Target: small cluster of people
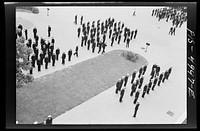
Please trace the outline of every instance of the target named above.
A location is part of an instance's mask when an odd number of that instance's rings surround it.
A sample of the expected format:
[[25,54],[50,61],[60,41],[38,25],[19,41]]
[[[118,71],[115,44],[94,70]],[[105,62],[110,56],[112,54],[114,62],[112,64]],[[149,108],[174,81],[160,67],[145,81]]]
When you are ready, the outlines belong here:
[[[88,51],[91,47],[92,49],[93,54],[95,52],[95,48],[99,48],[98,53],[100,53],[102,48],[102,54],[105,53],[105,49],[108,44],[106,41],[106,39],[110,39],[111,40],[111,44],[109,45],[113,46],[115,40],[119,44],[120,44],[122,37],[123,34],[124,38],[123,42],[127,43],[126,44],[126,47],[129,48],[130,41],[134,38],[135,39],[137,35],[137,28],[134,32],[134,30],[129,30],[131,29],[123,26],[125,26],[123,22],[122,24],[121,21],[117,22],[114,18],[108,18],[104,21],[101,22],[100,19],[97,21],[93,21],[92,24],[89,22],[85,23],[81,22],[83,21],[83,16],[81,16],[81,20],[80,24],[83,26],[78,27],[77,31],[78,33],[78,38],[81,37],[81,47],[86,46]],[[74,23],[77,24],[77,16],[76,14]],[[82,33],[82,37],[81,35]]]
[[[51,28],[49,24],[47,31],[47,35],[49,39],[51,37],[51,40],[48,40],[48,41],[41,37],[40,38],[40,42],[39,41],[39,37],[37,33],[37,29],[35,26],[33,29],[33,40],[30,38],[28,38],[28,33],[27,29],[24,29],[25,38],[27,47],[33,49],[33,54],[26,59],[31,62],[32,66],[30,70],[30,74],[33,74],[33,68],[35,68],[37,63],[38,71],[39,73],[41,70],[41,66],[44,65],[45,65],[45,69],[48,69],[48,65],[51,64],[53,65],[51,66],[55,66],[56,61],[58,61],[59,60],[60,50],[58,47],[56,50],[54,50],[55,38],[51,36]],[[19,30],[16,35],[19,37],[23,36],[23,26],[20,24],[18,27]],[[72,49],[69,49],[68,54],[68,61],[71,61],[71,58],[73,54],[72,51]],[[66,56],[65,52],[63,52],[61,57],[62,59],[62,64],[65,65],[65,60]],[[78,46],[76,46],[74,54],[77,58],[78,56]],[[39,45],[40,43],[40,48],[39,49]],[[30,59],[31,57],[31,60]]]
[[[137,101],[139,97],[140,92],[143,82],[144,78],[143,75],[145,74],[147,67],[147,65],[144,66],[139,69],[138,79],[136,80],[135,80],[137,72],[136,70],[132,73],[132,77],[131,82],[132,86],[131,87],[131,91],[130,96],[132,97],[135,92],[135,98],[133,102],[135,104],[136,104],[133,117],[136,117],[136,114],[140,104],[141,103],[137,102]],[[127,83],[129,76],[129,74],[125,75],[127,76],[121,76],[123,77],[119,79],[116,85],[116,89],[115,92],[117,95],[120,90],[120,96],[119,101],[120,103],[124,101],[122,101],[124,95]],[[137,87],[138,85],[138,89],[136,92]]]
[[[145,96],[145,94],[150,94],[150,90],[154,91],[156,85],[159,86],[160,86],[161,82],[164,83],[166,79],[167,80],[168,80],[170,73],[171,75],[172,67],[171,67],[167,70],[166,71],[159,74],[160,72],[160,67],[156,64],[155,63],[152,67],[152,69],[150,75],[151,76],[149,82],[143,86],[143,91],[141,97],[144,98]],[[147,69],[147,65],[146,65],[142,67],[137,71],[135,70],[132,74],[131,84],[131,88],[130,97],[133,97],[134,94],[134,98],[133,102],[135,105],[135,107],[133,117],[136,117],[136,114],[140,104],[138,101],[138,99],[141,93],[141,89],[144,79],[144,75]],[[120,96],[119,101],[121,104],[125,92],[127,83],[129,76],[129,74],[125,75],[127,76],[122,76],[122,78],[120,78],[116,84],[116,88],[115,92],[117,95],[120,90]],[[136,76],[138,72],[138,76],[136,78]]]
[[[39,125],[52,125],[52,122],[53,120],[51,115],[48,115],[47,119],[45,121],[41,122],[36,121],[32,124]],[[16,120],[16,124],[19,124],[18,120],[17,122]]]
[[172,28],[171,26],[169,34],[172,35],[172,32],[175,36],[175,33],[176,27],[177,29],[179,25],[179,29],[181,27],[183,23],[187,21],[187,12],[184,10],[186,10],[185,7],[164,7],[166,8],[153,9],[152,12],[152,16],[156,16],[156,19],[157,17],[159,22],[162,19],[166,18],[166,22],[168,22],[168,20],[172,20]]

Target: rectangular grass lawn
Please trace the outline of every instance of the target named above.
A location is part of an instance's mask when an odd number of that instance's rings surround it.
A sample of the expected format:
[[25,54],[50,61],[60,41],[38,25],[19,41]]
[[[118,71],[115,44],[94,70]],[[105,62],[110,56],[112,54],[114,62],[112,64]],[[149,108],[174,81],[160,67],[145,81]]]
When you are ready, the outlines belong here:
[[38,121],[40,122],[45,121],[49,113],[54,118],[82,103],[116,84],[119,78],[128,73],[131,75],[133,73],[134,69],[138,70],[147,63],[146,59],[139,55],[137,62],[132,62],[126,59],[120,55],[124,50],[115,50],[104,54],[88,60],[82,62],[61,70],[44,76],[36,79],[33,82],[29,83],[23,87],[16,90],[16,120],[23,124],[33,124],[34,121]]

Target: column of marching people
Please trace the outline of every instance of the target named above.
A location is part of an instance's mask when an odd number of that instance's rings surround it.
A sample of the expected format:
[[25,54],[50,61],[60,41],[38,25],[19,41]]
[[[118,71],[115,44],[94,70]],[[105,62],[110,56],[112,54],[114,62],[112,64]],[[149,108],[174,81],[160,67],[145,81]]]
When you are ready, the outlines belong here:
[[175,35],[175,32],[178,27],[180,28],[181,27],[183,23],[187,21],[187,13],[184,8],[185,7],[180,8],[182,7],[177,8],[173,7],[167,7],[163,8],[155,9],[152,10],[152,14],[150,15],[155,16],[156,16],[156,19],[157,17],[159,22],[162,19],[166,19],[166,21],[167,23],[170,19],[172,22],[172,27],[170,27],[170,30],[168,34],[173,35]]
[[[172,70],[172,67],[171,67],[165,71],[164,71],[160,73],[160,66],[159,66],[156,64],[154,64],[151,70],[149,82],[144,85],[142,89],[142,87],[145,76],[145,74],[148,65],[145,65],[138,70],[140,71],[134,70],[134,71],[131,76],[128,74],[125,76],[121,76],[123,77],[119,79],[116,84],[116,88],[115,93],[118,94],[119,94],[119,102],[122,103],[126,88],[131,88],[130,96],[131,98],[133,97],[134,110],[133,117],[136,117],[137,112],[139,108],[140,103],[138,100],[139,96],[140,97],[144,99],[146,94],[149,95],[150,93],[150,91],[154,91],[156,86],[160,87],[161,86],[161,82],[164,83],[166,79],[167,81]],[[128,78],[131,77],[130,83],[131,85],[131,87],[127,87]]]
[[[74,24],[80,27],[77,28],[77,37],[80,38],[81,38],[81,47],[84,47],[84,45],[87,49],[88,50],[92,49],[92,53],[94,53],[96,48],[98,48],[98,53],[105,53],[105,49],[108,45],[113,46],[113,45],[115,41],[118,45],[123,42],[126,43],[126,48],[129,48],[130,42],[131,40],[136,39],[137,33],[137,29],[135,30],[131,30],[131,29],[127,27],[126,28],[124,23],[120,21],[118,22],[113,18],[108,18],[104,21],[100,22],[102,21],[100,19],[96,21],[95,20],[90,23],[90,21],[86,22],[83,22],[83,16],[81,16],[80,20],[80,24],[78,21],[78,17],[76,14],[75,17]],[[110,45],[108,42],[108,39],[112,40],[111,41]],[[122,42],[122,35],[124,36],[124,40]]]

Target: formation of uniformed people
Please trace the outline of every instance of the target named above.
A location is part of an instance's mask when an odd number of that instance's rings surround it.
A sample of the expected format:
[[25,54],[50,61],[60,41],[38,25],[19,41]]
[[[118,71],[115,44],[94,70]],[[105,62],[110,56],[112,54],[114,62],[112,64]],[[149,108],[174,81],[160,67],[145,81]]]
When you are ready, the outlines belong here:
[[[59,58],[60,50],[58,47],[55,51],[54,48],[55,42],[55,38],[51,36],[51,27],[52,26],[48,25],[47,32],[47,36],[49,39],[50,40],[46,40],[42,37],[39,38],[38,34],[37,33],[38,31],[36,27],[33,28],[33,39],[30,38],[32,37],[28,37],[28,30],[26,29],[24,29],[25,40],[26,40],[25,42],[28,48],[32,48],[33,50],[33,54],[29,55],[27,59],[30,61],[32,66],[29,73],[32,74],[33,74],[33,69],[36,68],[38,72],[41,72],[42,69],[41,66],[45,65],[45,69],[48,69],[48,67],[51,63],[52,65],[52,67],[56,65],[56,59],[58,62]],[[18,28],[18,31],[16,35],[17,37],[19,36],[20,38],[23,34],[23,27],[20,23],[17,28]],[[66,55],[64,51],[61,57],[62,60],[61,64],[65,65],[65,61]],[[72,54],[72,50],[71,48],[68,52],[68,61],[71,61]],[[74,54],[77,58],[78,56],[78,46],[76,46]]]
[[153,9],[152,12],[152,16],[156,16],[156,19],[157,17],[159,22],[161,19],[165,19],[166,17],[166,21],[167,23],[169,19],[170,20],[172,21],[172,28],[171,26],[169,33],[167,33],[171,35],[173,34],[175,35],[176,28],[181,27],[183,23],[187,21],[187,12],[185,7],[164,7],[166,8]]
[[[113,18],[109,18],[102,22],[98,20],[96,26],[94,20],[91,25],[90,22],[83,23],[83,16],[81,16],[80,24],[83,26],[77,29],[78,37],[82,36],[81,37],[81,47],[86,46],[89,51],[91,47],[94,54],[96,46],[99,48],[98,53],[100,53],[102,48],[102,54],[105,53],[105,49],[107,45],[106,43],[106,39],[111,39],[111,46],[113,46],[115,40],[119,45],[123,34],[124,38],[123,42],[125,42],[127,48],[129,48],[130,40],[135,39],[137,35],[137,29],[131,31],[128,27],[124,27],[124,23],[118,22]],[[30,49],[32,47],[34,52],[31,58],[32,67],[30,70],[30,74],[32,74],[35,67],[35,63],[37,64],[39,73],[41,70],[41,65],[43,65],[43,60],[45,64],[45,69],[48,69],[48,64],[52,62],[52,66],[55,66],[55,60],[59,61],[59,54],[61,53],[59,48],[56,49],[54,54],[54,49],[55,39],[52,37],[51,41],[46,42],[46,40],[42,38],[40,40],[41,48],[40,52],[38,46],[39,37],[37,34],[37,30],[36,26],[33,30],[34,37],[34,41],[30,38],[28,38],[28,31],[29,30],[25,29],[25,38],[28,42],[27,45]],[[166,71],[159,74],[161,68],[155,64],[152,68],[151,77],[148,84],[145,84],[143,89],[142,96],[144,99],[145,94],[149,94],[151,88],[153,91],[156,85],[160,86],[161,82],[164,83],[168,78],[171,72],[172,68],[170,68]],[[135,93],[135,97],[133,103],[137,105],[135,107],[134,118],[136,115],[137,111],[140,104],[137,101],[140,95],[141,88],[144,80],[144,75],[148,66],[146,65],[139,69],[138,77],[136,77],[137,71],[132,72],[131,87],[131,91],[130,96],[132,97]],[[122,98],[123,99],[129,75],[128,73],[125,77],[120,78],[116,85],[116,89],[115,92],[117,95],[120,90],[120,96],[119,103],[123,102]],[[154,10],[151,16],[155,15],[161,19],[167,16],[163,12],[163,10]],[[66,54],[67,53],[63,52],[61,57],[62,61],[61,64],[65,65]],[[72,48],[68,52],[68,61],[71,61],[72,54]],[[51,38],[51,28],[49,25],[47,31],[48,31],[47,36]],[[74,53],[78,58],[78,47],[77,45]],[[22,24],[17,27],[22,31],[23,29]],[[77,16],[76,14],[74,23],[77,24]],[[23,32],[19,32],[18,35],[21,36]],[[172,20],[176,19],[171,14]],[[171,34],[176,32],[172,31]]]
[[[156,65],[158,64],[153,64],[152,68],[151,69],[149,82],[145,84],[144,85],[142,90],[142,86],[144,79],[144,75],[147,69],[147,65],[145,65],[137,70],[139,71],[134,70],[134,71],[130,77],[131,77],[130,81],[131,85],[130,89],[131,89],[130,93],[130,97],[133,97],[133,103],[135,106],[134,113],[133,117],[136,117],[137,109],[138,111],[139,104],[138,100],[141,94],[142,99],[143,98],[145,98],[145,94],[150,94],[151,90],[154,91],[156,86],[160,86],[160,84],[165,82],[165,80],[168,80],[170,73],[171,75],[172,67],[171,67],[167,70],[164,72],[162,72],[160,74],[160,66]],[[116,84],[116,88],[115,92],[117,95],[119,91],[119,102],[121,103],[123,102],[123,98],[127,87],[126,87],[127,85],[129,74],[125,75],[127,76],[121,76],[123,77],[119,79]]]
[[[77,30],[78,35],[78,39],[80,36],[81,40],[81,47],[85,46],[87,49],[88,50],[92,49],[92,53],[94,53],[96,48],[98,48],[98,51],[96,52],[100,53],[101,52],[102,54],[105,53],[106,46],[108,46],[108,42],[106,42],[109,38],[111,41],[111,45],[112,47],[115,41],[116,41],[116,43],[120,44],[122,38],[122,34],[124,37],[124,41],[123,41],[126,45],[127,48],[129,48],[130,42],[133,38],[135,39],[137,35],[137,29],[134,31],[127,27],[125,27],[124,23],[121,23],[121,21],[117,22],[114,18],[108,18],[104,21],[101,22],[100,20],[89,22],[83,22],[83,16],[81,16],[80,25]],[[76,14],[74,23],[77,25],[77,16]],[[102,52],[101,51],[101,49],[103,49]]]

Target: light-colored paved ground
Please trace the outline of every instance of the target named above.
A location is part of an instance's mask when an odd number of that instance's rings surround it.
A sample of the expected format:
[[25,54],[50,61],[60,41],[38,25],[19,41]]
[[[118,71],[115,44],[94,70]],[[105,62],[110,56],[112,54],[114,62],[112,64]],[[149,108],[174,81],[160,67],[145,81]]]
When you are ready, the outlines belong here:
[[[123,101],[123,103],[118,103],[119,95],[114,94],[115,86],[112,87],[87,101],[59,116],[53,120],[53,124],[129,124],[151,124],[149,123],[159,124],[163,123],[170,124],[182,123],[185,119],[187,115],[186,92],[186,23],[184,23],[182,27],[178,29],[175,36],[167,35],[172,22],[165,22],[165,19],[158,22],[156,18],[151,16],[151,9],[146,7],[141,8],[136,8],[136,16],[132,17],[133,9],[129,8],[117,9],[112,8],[112,10],[108,8],[102,9],[97,8],[89,9],[71,9],[56,9],[50,8],[50,16],[46,17],[46,8],[40,9],[41,13],[38,15],[19,13],[16,15],[33,22],[38,29],[38,34],[42,36],[46,37],[48,24],[52,25],[52,33],[56,40],[55,46],[61,48],[61,52],[63,51],[67,52],[71,47],[74,51],[76,45],[80,45],[80,39],[77,38],[76,30],[78,26],[73,24],[75,14],[82,15],[84,16],[86,22],[100,19],[104,20],[110,16],[114,17],[117,21],[123,21],[126,25],[132,29],[138,29],[137,39],[131,41],[129,50],[138,53],[146,58],[149,64],[145,77],[143,85],[148,82],[150,71],[153,64],[156,63],[161,67],[161,71],[164,71],[170,67],[173,67],[172,73],[169,79],[159,87],[155,87],[155,91],[152,92],[143,99],[139,97],[140,106],[136,118],[132,117],[134,106],[132,102],[134,100],[129,96],[130,90],[130,81],[127,87]],[[64,66],[58,63],[55,67],[51,67],[47,70],[42,69],[43,71],[39,73],[34,70],[34,77],[36,78],[53,72],[96,56],[98,55],[97,53],[93,54],[85,49],[81,48],[79,58],[72,58],[72,61]],[[106,48],[107,51],[117,49],[127,49],[124,44],[121,44]],[[140,48],[145,46],[146,42],[151,44],[146,53]],[[166,113],[171,110],[174,114],[172,117]],[[96,13],[94,15],[94,9]]]

